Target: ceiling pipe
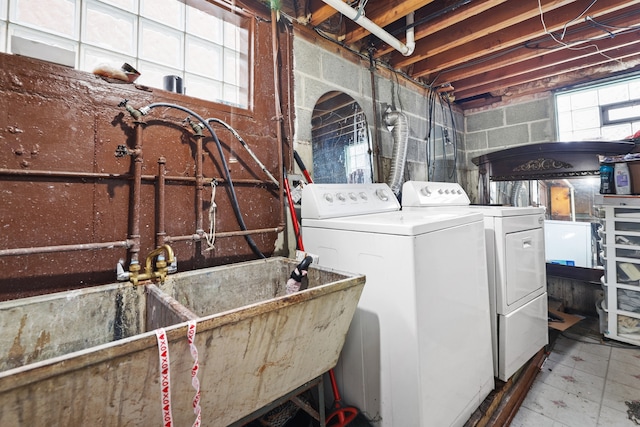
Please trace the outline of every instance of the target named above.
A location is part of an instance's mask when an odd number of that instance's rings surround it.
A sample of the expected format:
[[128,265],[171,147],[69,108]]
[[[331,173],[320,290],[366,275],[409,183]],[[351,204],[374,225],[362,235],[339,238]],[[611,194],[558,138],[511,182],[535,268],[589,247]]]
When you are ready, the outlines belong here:
[[361,10],[354,9],[341,0],[321,0],[325,3],[332,7],[345,16],[361,26],[397,50],[405,56],[410,56],[413,52],[415,48],[413,21],[413,12],[407,15],[407,26],[410,26],[407,30],[407,44],[403,43],[369,19],[365,17]]

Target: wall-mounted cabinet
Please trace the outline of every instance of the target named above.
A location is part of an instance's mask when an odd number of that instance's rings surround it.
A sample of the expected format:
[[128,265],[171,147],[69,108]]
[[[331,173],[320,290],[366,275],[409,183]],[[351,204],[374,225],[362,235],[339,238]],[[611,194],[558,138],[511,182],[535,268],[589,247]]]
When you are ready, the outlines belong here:
[[633,344],[640,345],[640,196],[613,196],[601,195],[596,197],[596,203],[599,209],[601,226],[599,233],[602,248],[601,255],[604,267],[604,274],[602,281],[604,296],[602,307],[606,314],[606,322],[601,326],[604,336],[616,340]]

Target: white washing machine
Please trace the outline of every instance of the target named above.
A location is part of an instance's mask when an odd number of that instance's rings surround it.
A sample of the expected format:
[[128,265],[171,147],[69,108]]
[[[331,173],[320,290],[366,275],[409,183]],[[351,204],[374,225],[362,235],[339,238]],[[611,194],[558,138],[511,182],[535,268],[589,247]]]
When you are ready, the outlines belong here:
[[302,195],[302,232],[306,251],[319,256],[318,265],[366,275],[366,283],[335,371],[344,404],[358,406],[379,427],[430,427],[462,426],[494,387],[483,215],[471,212],[404,212],[387,184],[311,184],[304,187]]
[[432,209],[443,210],[440,198],[456,197],[454,210],[480,212],[484,215],[487,251],[489,291],[491,304],[492,339],[494,359],[494,375],[505,382],[532,357],[548,343],[548,308],[544,235],[544,207],[470,206],[468,197],[460,185],[451,183],[408,181],[403,185],[402,196],[403,211]]

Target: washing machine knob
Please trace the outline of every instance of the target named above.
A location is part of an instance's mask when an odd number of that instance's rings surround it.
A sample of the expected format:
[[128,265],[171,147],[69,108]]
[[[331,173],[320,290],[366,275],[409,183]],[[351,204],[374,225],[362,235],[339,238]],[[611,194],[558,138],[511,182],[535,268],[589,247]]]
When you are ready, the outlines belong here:
[[431,191],[428,186],[427,188],[426,186],[422,188],[421,187],[420,193],[428,197],[431,196]]
[[349,198],[353,201],[357,201],[357,197],[355,193],[353,192],[349,192]]
[[361,199],[366,201],[367,199],[368,201],[368,197],[366,193],[364,192],[360,192],[359,195]]
[[375,193],[376,195],[380,200],[385,201],[385,202],[389,200],[389,197],[385,190],[378,188]]
[[332,195],[329,193],[325,193],[323,196],[326,202],[327,201],[329,203],[333,203],[334,200]]
[[344,194],[339,192],[339,193],[336,194],[336,196],[338,200],[343,202],[346,201],[346,198]]
[[443,189],[439,189],[438,192],[439,194],[443,194],[444,193]]

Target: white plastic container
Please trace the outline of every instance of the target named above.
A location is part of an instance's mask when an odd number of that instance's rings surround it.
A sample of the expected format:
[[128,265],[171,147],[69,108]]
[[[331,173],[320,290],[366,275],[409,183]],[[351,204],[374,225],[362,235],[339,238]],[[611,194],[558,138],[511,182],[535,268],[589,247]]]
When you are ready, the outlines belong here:
[[615,185],[616,194],[623,195],[627,195],[631,194],[631,179],[629,170],[628,166],[625,161],[620,163],[615,163],[614,169]]

